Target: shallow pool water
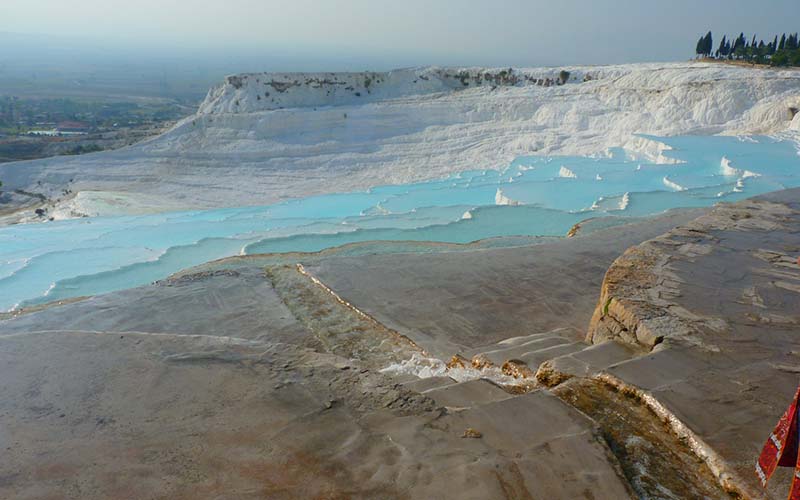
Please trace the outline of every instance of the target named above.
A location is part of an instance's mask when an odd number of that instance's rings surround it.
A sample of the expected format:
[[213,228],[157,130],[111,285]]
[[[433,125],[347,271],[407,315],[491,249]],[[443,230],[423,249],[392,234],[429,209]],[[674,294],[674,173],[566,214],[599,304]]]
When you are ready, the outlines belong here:
[[675,163],[649,163],[631,159],[619,149],[601,157],[520,157],[503,170],[466,171],[445,179],[404,185],[380,186],[367,191],[311,197],[270,206],[165,213],[153,215],[92,218],[0,227],[0,310],[54,300],[117,290],[148,283],[190,266],[230,255],[295,251],[312,252],[348,243],[376,240],[466,243],[486,238],[519,235],[562,236],[578,221],[597,216],[646,216],[677,207],[708,206],[720,201],[733,201],[769,191],[800,186],[800,155],[796,143],[765,137],[691,137],[653,138],[673,148],[665,154]]

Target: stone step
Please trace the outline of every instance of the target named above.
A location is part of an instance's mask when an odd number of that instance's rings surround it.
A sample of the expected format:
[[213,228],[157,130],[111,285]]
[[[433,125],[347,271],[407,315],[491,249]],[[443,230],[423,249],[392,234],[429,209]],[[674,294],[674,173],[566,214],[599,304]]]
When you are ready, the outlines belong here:
[[432,398],[438,405],[454,409],[470,408],[481,405],[514,397],[490,381],[483,379],[477,379],[469,381],[452,384],[446,386],[424,391],[424,394]]
[[525,336],[513,337],[497,342],[497,346],[503,346],[510,347],[516,345],[520,345],[530,341],[552,336],[563,336],[563,334],[569,330],[566,328],[559,328],[551,331],[532,334]]
[[738,372],[742,369],[737,361],[725,355],[714,356],[692,346],[664,348],[660,346],[651,352],[617,363],[607,369],[609,373],[623,380],[644,390],[653,391],[667,386],[688,382],[691,386],[691,381],[696,378],[708,379],[716,372],[729,372],[734,370]]
[[421,378],[416,378],[416,380],[404,383],[403,386],[407,389],[422,393],[431,390],[445,387],[450,385],[457,384],[456,380],[446,376],[435,376],[437,377]]
[[589,346],[583,342],[574,342],[572,343],[559,345],[526,353],[520,356],[516,359],[525,363],[531,371],[536,372],[538,368],[543,362],[562,356],[580,352]]
[[477,355],[489,360],[495,365],[500,366],[506,361],[512,359],[517,359],[524,354],[561,345],[573,343],[570,339],[557,336],[550,336],[526,342],[522,344],[510,347],[486,351]]
[[537,379],[547,385],[560,382],[561,380],[575,376],[585,377],[597,373],[617,364],[627,361],[641,355],[641,351],[627,344],[616,341],[609,341],[604,343],[589,346],[582,350],[556,357],[540,364],[537,373]]
[[464,351],[462,355],[469,359],[476,355],[487,351],[518,346],[529,342],[546,338],[568,336],[569,329],[563,328],[559,328],[551,331],[535,333],[530,335],[521,336],[508,338],[493,344]]

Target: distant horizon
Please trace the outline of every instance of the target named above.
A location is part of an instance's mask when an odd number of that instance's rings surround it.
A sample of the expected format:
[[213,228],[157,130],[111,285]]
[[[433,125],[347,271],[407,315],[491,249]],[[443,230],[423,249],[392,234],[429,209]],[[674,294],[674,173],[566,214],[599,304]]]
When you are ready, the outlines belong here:
[[621,64],[625,63],[681,61],[691,59],[695,40],[710,30],[720,34],[756,33],[762,35],[800,30],[794,0],[770,0],[760,3],[758,12],[753,13],[752,3],[741,0],[708,0],[700,4],[687,0],[660,2],[653,0],[565,0],[554,5],[544,0],[500,0],[490,5],[476,0],[408,0],[400,4],[371,0],[341,0],[336,3],[310,0],[287,3],[280,0],[230,0],[223,4],[198,4],[189,0],[141,0],[135,4],[121,0],[11,0],[0,4],[0,31],[34,37],[102,42],[99,52],[173,54],[211,58],[262,52],[283,60],[287,70],[385,69],[426,65],[520,67]]
[[[346,41],[335,40],[323,47],[267,40],[247,43],[232,39],[199,41],[192,39],[170,41],[147,37],[132,38],[124,32],[115,35],[37,33],[9,30],[2,13],[7,7],[0,6],[0,95],[34,98],[61,97],[123,101],[134,99],[168,99],[192,106],[200,101],[210,89],[231,74],[273,72],[342,72],[379,71],[428,66],[451,67],[522,68],[549,68],[653,63],[688,62],[695,59],[695,41],[710,29],[716,45],[723,35],[733,36],[759,23],[742,22],[741,28],[730,32],[706,26],[673,44],[662,44],[676,49],[674,54],[656,51],[642,53],[635,57],[620,55],[609,58],[599,58],[591,52],[556,57],[536,51],[522,57],[517,51],[502,55],[447,53],[436,47],[426,50],[404,46],[392,48],[348,47]],[[800,30],[800,25],[758,36],[769,39],[784,32],[791,33]],[[622,48],[639,47],[638,43],[622,44]],[[750,30],[744,32],[749,39],[754,32]]]
[[[693,59],[692,51],[694,40],[687,39],[686,48],[682,57],[668,58],[646,58],[635,60],[596,62],[577,60],[566,62],[551,61],[507,62],[496,62],[488,59],[474,62],[428,54],[399,54],[387,59],[385,55],[368,52],[342,52],[330,48],[318,49],[291,47],[267,44],[252,46],[237,45],[213,46],[195,46],[151,43],[130,45],[122,38],[108,39],[95,36],[4,31],[0,30],[0,63],[26,59],[33,53],[56,61],[59,57],[71,56],[86,57],[88,61],[95,61],[99,58],[111,58],[126,62],[138,60],[143,62],[184,61],[214,66],[219,65],[232,66],[242,61],[248,67],[260,59],[268,62],[282,61],[286,66],[265,68],[266,72],[384,71],[400,69],[431,66],[449,67],[526,68],[572,66],[611,66],[609,65],[685,62]],[[33,43],[42,42],[60,45],[30,45],[14,47],[7,43],[3,45],[4,38],[10,38],[22,43]],[[248,72],[243,70],[230,73]]]

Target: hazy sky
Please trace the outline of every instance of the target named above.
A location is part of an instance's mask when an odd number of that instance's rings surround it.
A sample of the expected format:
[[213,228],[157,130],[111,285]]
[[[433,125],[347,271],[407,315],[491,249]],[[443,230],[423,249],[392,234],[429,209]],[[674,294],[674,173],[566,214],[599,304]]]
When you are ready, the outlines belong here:
[[300,57],[316,54],[316,63],[324,67],[327,55],[333,60],[368,61],[377,69],[418,64],[533,65],[588,64],[689,59],[698,36],[710,29],[715,32],[715,44],[722,32],[757,34],[766,37],[778,32],[800,30],[800,0],[324,0],[0,0],[0,31],[22,33],[80,36],[102,41],[103,45],[136,49],[201,50],[214,46],[221,52],[233,50],[265,51]]

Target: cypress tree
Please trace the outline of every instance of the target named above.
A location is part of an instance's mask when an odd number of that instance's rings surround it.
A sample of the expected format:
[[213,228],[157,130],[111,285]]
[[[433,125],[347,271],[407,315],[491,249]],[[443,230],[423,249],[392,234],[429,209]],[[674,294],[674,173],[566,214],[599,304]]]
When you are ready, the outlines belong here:
[[709,31],[706,35],[701,37],[698,41],[696,47],[696,55],[709,56],[713,51],[713,44],[712,33]]
[[728,59],[745,60],[755,64],[768,64],[774,66],[800,66],[800,36],[797,32],[790,34],[783,33],[780,38],[775,34],[771,40],[758,39],[757,34],[753,34],[752,38],[746,37],[743,32],[734,38],[729,39],[727,35],[723,35],[715,51],[713,44],[713,33],[709,31],[698,39],[695,49],[697,57],[713,57],[717,59]]
[[741,58],[744,54],[746,47],[746,40],[743,33],[742,33],[735,39],[733,47],[730,53],[737,59]]
[[763,40],[760,40],[757,47],[754,50],[756,60],[759,64],[763,63],[763,59],[765,55],[767,55],[768,51],[767,47]]

